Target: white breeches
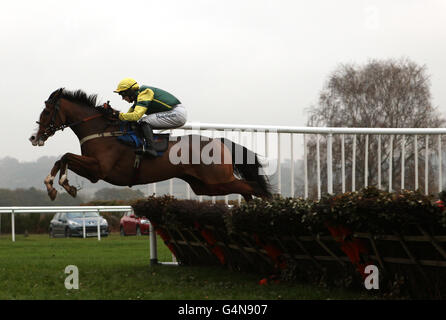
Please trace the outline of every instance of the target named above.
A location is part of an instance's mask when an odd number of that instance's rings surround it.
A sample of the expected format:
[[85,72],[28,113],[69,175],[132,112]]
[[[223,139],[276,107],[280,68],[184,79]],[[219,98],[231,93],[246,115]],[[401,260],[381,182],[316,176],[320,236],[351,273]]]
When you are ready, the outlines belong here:
[[183,126],[186,122],[187,118],[187,114],[186,110],[182,104],[178,104],[176,107],[171,110],[156,113],[145,116],[138,120],[138,123],[145,122],[149,124],[153,129],[170,129],[177,128]]

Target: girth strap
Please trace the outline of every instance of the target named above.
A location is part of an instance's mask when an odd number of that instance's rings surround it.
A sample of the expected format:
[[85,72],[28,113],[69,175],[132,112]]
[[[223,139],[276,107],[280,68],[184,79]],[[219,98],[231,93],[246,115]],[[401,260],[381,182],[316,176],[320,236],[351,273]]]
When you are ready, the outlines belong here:
[[107,132],[94,134],[87,136],[80,140],[80,145],[81,145],[87,141],[98,138],[105,137],[114,137],[121,136],[125,134],[125,132],[121,131],[116,131],[114,132]]

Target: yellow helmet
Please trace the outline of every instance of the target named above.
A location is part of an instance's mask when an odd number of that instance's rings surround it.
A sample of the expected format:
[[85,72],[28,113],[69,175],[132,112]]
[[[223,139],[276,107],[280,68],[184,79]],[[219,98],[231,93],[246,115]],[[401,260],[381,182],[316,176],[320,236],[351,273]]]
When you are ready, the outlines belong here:
[[127,90],[131,88],[137,90],[139,89],[139,84],[138,86],[137,81],[131,78],[124,78],[124,79],[120,81],[117,88],[114,92],[117,93],[119,93]]

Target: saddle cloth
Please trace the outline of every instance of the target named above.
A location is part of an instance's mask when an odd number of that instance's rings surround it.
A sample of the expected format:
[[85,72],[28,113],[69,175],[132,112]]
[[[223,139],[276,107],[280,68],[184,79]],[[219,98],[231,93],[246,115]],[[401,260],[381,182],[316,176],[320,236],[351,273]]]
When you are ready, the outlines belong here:
[[[119,140],[119,141],[136,149],[141,147],[145,143],[144,139],[139,136],[129,125],[124,123],[125,124],[121,124],[121,130],[124,134],[116,138]],[[161,155],[167,150],[170,134],[166,133],[167,134],[154,133],[154,141],[153,145],[154,149],[158,152],[158,155]]]

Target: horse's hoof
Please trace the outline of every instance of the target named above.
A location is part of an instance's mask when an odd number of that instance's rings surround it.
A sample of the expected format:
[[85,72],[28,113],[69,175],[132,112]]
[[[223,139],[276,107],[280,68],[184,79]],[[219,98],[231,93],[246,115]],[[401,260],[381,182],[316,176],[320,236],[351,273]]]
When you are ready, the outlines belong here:
[[76,197],[77,193],[77,188],[73,186],[70,186],[68,193],[73,197]]
[[57,190],[53,188],[52,190],[48,191],[48,194],[51,200],[54,201],[57,195]]

